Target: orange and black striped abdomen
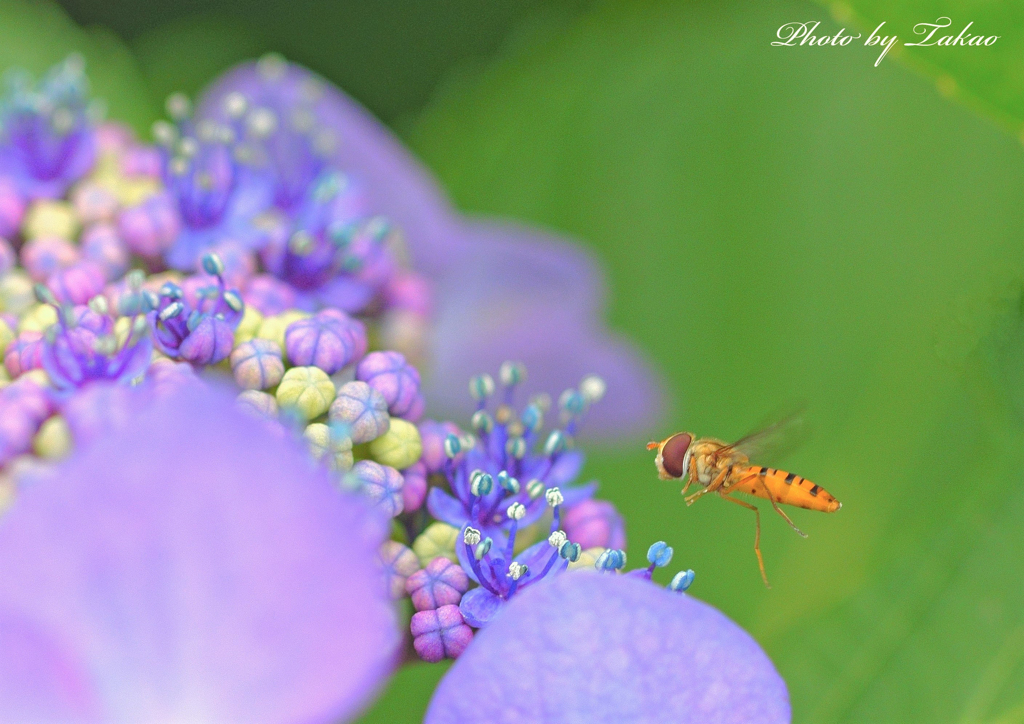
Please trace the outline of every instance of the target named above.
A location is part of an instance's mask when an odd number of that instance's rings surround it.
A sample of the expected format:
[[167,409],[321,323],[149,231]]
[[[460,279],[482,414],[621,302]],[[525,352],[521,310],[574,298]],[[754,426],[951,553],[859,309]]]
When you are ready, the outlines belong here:
[[769,499],[765,487],[770,490],[777,503],[825,512],[834,512],[842,506],[834,497],[820,486],[804,478],[786,471],[756,466],[750,466],[745,469],[739,477],[740,481],[730,489],[737,490],[759,497]]

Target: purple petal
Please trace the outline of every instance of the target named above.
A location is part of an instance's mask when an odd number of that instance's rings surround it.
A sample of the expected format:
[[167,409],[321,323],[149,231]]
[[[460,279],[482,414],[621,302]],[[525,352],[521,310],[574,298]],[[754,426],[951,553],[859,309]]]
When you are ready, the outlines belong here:
[[560,489],[563,495],[565,507],[576,505],[586,500],[591,499],[596,492],[599,484],[595,481],[591,481],[583,485],[571,486]]
[[434,518],[461,529],[468,520],[468,514],[464,505],[450,494],[436,487],[431,487],[427,496],[427,509]]
[[545,481],[548,487],[564,486],[573,481],[579,473],[585,461],[585,455],[581,452],[576,450],[563,453],[559,456],[545,477]]
[[320,121],[333,131],[338,141],[333,161],[363,183],[369,207],[397,222],[408,234],[416,268],[431,274],[439,272],[448,262],[452,247],[452,220],[450,206],[431,175],[387,128],[355,101],[318,76],[292,63],[282,77],[274,79],[261,74],[254,63],[245,63],[224,74],[205,92],[199,106],[199,115],[217,115],[225,96],[236,91],[242,92],[256,104],[265,103],[275,107],[293,105],[300,95],[308,95],[308,83],[313,79],[323,91],[315,105],[315,112]]
[[446,275],[438,281],[435,324],[431,348],[433,374],[424,379],[424,393],[437,414],[458,419],[469,418],[474,403],[464,390],[467,379],[480,372],[497,370],[503,361],[511,359],[524,363],[528,373],[522,396],[544,391],[556,396],[565,389],[577,386],[585,375],[598,374],[608,383],[606,397],[592,406],[583,425],[584,433],[607,437],[637,436],[657,422],[661,412],[662,385],[652,367],[627,341],[604,330],[601,321],[603,314],[602,286],[597,265],[582,249],[562,239],[518,226],[468,222],[461,225],[462,236],[471,242],[469,247],[453,259]]
[[618,549],[624,549],[626,545],[624,520],[610,501],[587,499],[579,502],[573,501],[568,503],[563,518],[563,528],[570,540],[580,544],[584,549],[596,547]]
[[425,719],[426,724],[443,724],[470,721],[584,721],[596,724],[644,721],[714,724],[790,722],[787,687],[766,655],[747,633],[711,606],[686,595],[674,593],[638,578],[578,572],[543,581],[514,597],[476,639],[439,684]]
[[562,238],[520,226],[466,220],[453,210],[431,175],[380,122],[354,101],[319,76],[290,63],[277,74],[261,73],[255,63],[245,63],[226,73],[207,90],[200,104],[199,116],[218,116],[229,93],[242,92],[254,104],[282,108],[309,98],[311,84],[320,92],[313,106],[314,115],[339,139],[332,161],[361,181],[369,207],[397,222],[404,230],[416,268],[435,282],[437,317],[430,345],[432,375],[425,382],[423,392],[437,415],[466,420],[473,408],[464,386],[471,375],[494,370],[508,359],[525,362],[529,372],[527,391],[557,393],[577,385],[586,374],[600,374],[608,383],[607,397],[593,408],[584,433],[607,437],[637,436],[657,423],[661,412],[662,382],[649,363],[626,341],[603,328],[603,281],[594,260],[582,248]]
[[[493,619],[504,605],[504,601],[482,587],[478,587],[467,592],[462,598],[459,607],[465,621],[470,625],[476,628],[483,627]],[[466,719],[470,721],[479,719]]]
[[[81,449],[53,473],[26,486],[0,528],[0,610],[25,619],[58,649],[39,665],[38,686],[12,696],[0,686],[0,721],[20,720],[27,707],[44,715],[53,689],[45,673],[66,661],[84,673],[101,721],[329,721],[355,712],[381,683],[394,662],[398,634],[375,559],[383,528],[361,501],[338,491],[325,472],[309,465],[307,455],[294,441],[269,434],[257,421],[235,411],[228,395],[186,388],[135,417],[130,424]],[[0,647],[0,673],[12,670],[19,648]]]
[[29,621],[5,613],[0,616],[0,691],[4,720],[15,722],[100,722],[99,708],[90,690],[87,673],[81,663],[69,657],[67,650]]

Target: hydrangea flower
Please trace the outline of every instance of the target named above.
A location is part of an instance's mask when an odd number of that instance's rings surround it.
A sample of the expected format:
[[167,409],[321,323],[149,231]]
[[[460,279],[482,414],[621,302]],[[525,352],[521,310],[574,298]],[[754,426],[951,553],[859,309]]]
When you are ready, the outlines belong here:
[[130,383],[141,377],[147,370],[151,360],[152,344],[147,334],[145,317],[139,315],[131,317],[124,339],[119,341],[114,333],[114,320],[101,312],[104,305],[98,304],[101,313],[86,306],[67,307],[58,305],[47,288],[39,286],[41,300],[52,304],[57,308],[58,322],[47,328],[42,351],[42,366],[55,390],[67,393],[96,381]]
[[175,125],[164,122],[156,126],[155,133],[163,151],[163,179],[167,194],[180,221],[180,230],[164,257],[171,267],[182,270],[193,270],[203,254],[213,250],[219,243],[232,242],[246,249],[256,249],[266,241],[269,230],[257,220],[272,204],[272,188],[270,183],[246,163],[244,141],[248,130],[241,116],[235,114],[228,123],[217,123],[209,119],[193,120],[189,100],[179,93],[168,98],[167,109]]
[[148,313],[148,319],[156,346],[164,354],[174,359],[182,359],[198,365],[214,365],[231,355],[235,329],[241,321],[244,305],[236,292],[226,290],[223,278],[223,266],[216,254],[206,254],[203,258],[203,269],[215,279],[215,284],[194,288],[191,301],[182,287],[172,282],[166,282],[161,288],[156,302]]
[[[525,510],[521,525],[525,526],[537,521],[546,509],[544,494],[550,488],[560,489],[568,508],[591,497],[597,485],[570,486],[584,463],[583,453],[571,447],[583,417],[604,394],[604,382],[595,376],[585,378],[578,389],[565,390],[558,403],[561,426],[543,435],[544,417],[551,403],[548,397],[535,397],[518,413],[512,405],[517,390],[526,379],[526,369],[522,364],[505,362],[499,370],[500,391],[490,375],[478,375],[470,381],[470,394],[478,403],[471,422],[475,435],[464,447],[458,436],[450,435],[446,441],[450,458],[443,468],[450,492],[434,486],[428,493],[427,506],[433,516],[459,529],[469,524],[504,545],[510,522],[503,512],[515,502]],[[493,414],[487,407],[494,401]]]
[[547,580],[516,597],[486,629],[480,631],[441,681],[426,713],[425,724],[445,724],[470,721],[508,722],[541,721],[609,723],[658,721],[703,724],[785,724],[791,720],[787,688],[767,656],[750,636],[716,609],[695,599],[629,576],[574,573]]
[[526,511],[521,503],[512,503],[504,513],[511,524],[506,542],[496,545],[490,537],[481,539],[481,532],[468,526],[462,531],[462,545],[456,548],[460,563],[471,579],[480,585],[462,596],[460,610],[467,624],[477,628],[487,625],[517,592],[539,582],[550,574],[557,574],[566,570],[570,562],[578,560],[581,554],[581,546],[568,540],[564,532],[559,529],[561,506],[564,501],[558,488],[550,488],[545,496],[553,511],[553,519],[548,538],[533,545],[516,555],[515,546],[519,523],[523,520]]
[[395,665],[399,635],[375,557],[384,528],[359,499],[339,492],[324,471],[310,466],[304,452],[291,439],[273,435],[255,420],[235,412],[223,392],[208,388],[180,394],[153,406],[25,488],[0,527],[0,720],[12,721],[334,721],[354,715],[369,699]]
[[[15,72],[8,74],[8,91],[0,102],[0,178],[8,179],[9,186],[0,192],[0,197],[12,193],[23,202],[39,198],[56,198],[62,195],[70,185],[88,172],[95,161],[97,149],[93,120],[89,109],[88,84],[84,74],[84,64],[81,56],[72,56],[52,69],[34,88],[26,73]],[[6,230],[0,224],[0,235],[6,235],[13,229]]]
[[[573,486],[583,455],[573,447],[584,417],[605,433],[625,433],[650,417],[656,386],[636,354],[599,328],[600,286],[591,261],[572,247],[529,231],[467,221],[450,210],[431,180],[379,126],[343,96],[307,72],[273,57],[233,72],[210,92],[195,116],[182,95],[168,99],[172,123],[155,126],[158,147],[145,146],[118,125],[93,120],[79,61],[71,59],[34,88],[18,80],[0,105],[0,236],[0,304],[0,347],[11,382],[0,379],[0,470],[6,504],[16,476],[21,490],[0,532],[0,548],[31,552],[0,557],[0,719],[333,719],[354,713],[394,663],[398,640],[387,598],[409,595],[416,611],[409,623],[413,649],[427,662],[475,654],[473,628],[483,628],[482,641],[526,600],[571,568],[595,567],[609,579],[646,579],[672,559],[672,548],[658,542],[648,550],[648,567],[627,573],[621,519],[610,505],[590,500],[594,485]],[[534,365],[529,382],[522,364],[502,363],[499,389],[487,374],[472,378],[472,435],[448,423],[418,422],[426,403],[446,405],[479,359],[501,360],[510,348]],[[512,396],[581,380],[557,401],[558,428],[542,434],[551,399],[536,394],[518,411]],[[229,359],[243,417],[195,376],[225,372]],[[607,390],[602,376],[612,380],[606,416],[589,411]],[[669,586],[685,592],[694,574],[683,570]],[[417,365],[425,358],[435,369],[422,381]],[[396,540],[381,542],[388,517]]]
[[[422,332],[430,373],[424,379],[423,392],[437,415],[459,419],[473,412],[460,391],[464,380],[481,369],[492,369],[508,358],[519,358],[532,369],[527,394],[569,387],[586,375],[595,373],[609,382],[608,402],[591,416],[587,431],[609,438],[638,434],[658,419],[661,395],[656,375],[633,346],[602,328],[603,288],[597,265],[584,251],[562,238],[518,225],[466,219],[452,209],[432,177],[384,127],[355,102],[320,77],[275,55],[242,65],[215,81],[199,103],[198,116],[221,120],[233,97],[247,98],[250,107],[302,109],[299,133],[282,134],[275,154],[286,161],[290,170],[278,178],[309,179],[329,164],[357,181],[368,208],[394,222],[404,231],[414,268],[431,279],[434,299],[429,329],[407,322],[423,305],[407,304],[385,325],[386,345],[404,349],[416,344]],[[384,296],[402,295],[403,281],[395,280]],[[299,155],[284,149],[306,149]]]
[[[172,266],[188,269],[199,251],[227,242],[255,252],[247,262],[289,287],[295,297],[289,304],[312,311],[327,307],[353,313],[376,306],[415,317],[414,326],[419,326],[429,304],[429,292],[406,262],[401,232],[369,204],[359,179],[331,161],[330,153],[337,140],[315,114],[309,89],[293,94],[262,93],[257,88],[251,93],[233,90],[192,119],[184,99],[178,97],[169,107],[180,128],[161,123],[156,129],[172,166],[185,174],[203,154],[203,138],[222,147],[223,188],[207,182],[205,186],[216,189],[224,204],[203,203],[202,209],[216,209],[217,219],[202,220],[202,232],[180,234],[165,256]],[[263,61],[264,72],[273,76],[283,65],[272,60]],[[244,214],[230,205],[237,199]],[[194,196],[192,181],[184,189]],[[208,170],[199,173],[218,178]]]

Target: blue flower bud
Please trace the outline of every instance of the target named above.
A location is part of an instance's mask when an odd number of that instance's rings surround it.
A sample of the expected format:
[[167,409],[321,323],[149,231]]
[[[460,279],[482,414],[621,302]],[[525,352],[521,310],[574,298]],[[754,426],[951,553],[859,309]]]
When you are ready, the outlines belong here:
[[649,563],[658,567],[666,567],[670,562],[674,553],[673,548],[669,546],[662,540],[651,545],[647,554],[647,558]]
[[678,592],[684,592],[691,586],[695,578],[695,574],[693,570],[686,570],[678,573],[674,576],[668,587],[670,590]]

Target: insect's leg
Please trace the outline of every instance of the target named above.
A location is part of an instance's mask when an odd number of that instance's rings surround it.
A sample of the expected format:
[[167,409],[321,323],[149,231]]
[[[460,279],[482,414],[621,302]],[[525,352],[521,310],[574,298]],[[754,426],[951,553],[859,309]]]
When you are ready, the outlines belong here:
[[725,499],[736,504],[754,511],[756,518],[756,531],[754,548],[758,561],[761,574],[766,587],[771,589],[771,587],[766,575],[762,554],[759,547],[760,535],[760,524],[759,509],[755,506],[746,502],[724,495]]
[[784,511],[780,508],[771,491],[765,482],[758,477],[758,479],[765,490],[767,496],[776,512],[783,517],[793,530],[806,539],[808,536],[798,528]]
[[695,457],[691,456],[689,468],[686,472],[687,479],[681,492],[681,494],[685,496],[688,489],[697,479],[697,469]]
[[728,469],[725,469],[706,487],[694,494],[688,497],[685,501],[688,506],[704,495],[717,490],[723,485],[728,473]]

